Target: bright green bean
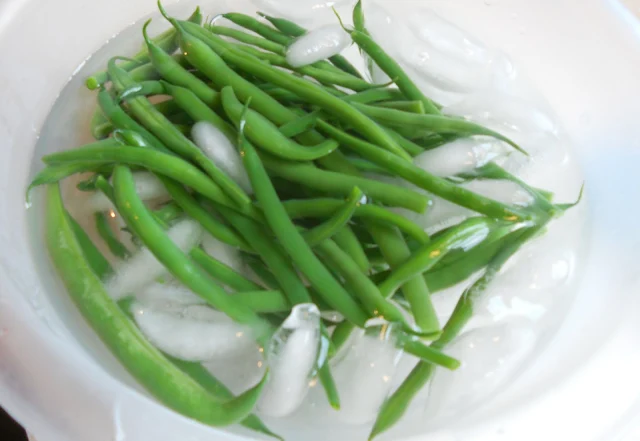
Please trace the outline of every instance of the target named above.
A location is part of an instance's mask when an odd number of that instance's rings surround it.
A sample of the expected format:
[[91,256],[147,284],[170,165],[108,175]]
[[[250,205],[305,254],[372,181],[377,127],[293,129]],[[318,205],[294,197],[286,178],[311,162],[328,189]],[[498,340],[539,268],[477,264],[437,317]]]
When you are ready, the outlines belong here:
[[453,203],[493,218],[513,222],[517,222],[531,219],[532,215],[517,208],[506,205],[468,190],[452,183],[447,180],[433,175],[411,163],[402,160],[374,145],[351,135],[319,119],[318,126],[321,130],[340,142],[342,146],[350,149],[368,160],[385,168],[396,175],[419,187]]
[[[380,206],[372,204],[362,204],[356,208],[354,215],[357,218],[362,218],[374,222],[396,227],[406,234],[422,244],[428,243],[430,239],[428,234],[418,225],[412,222],[405,217]],[[290,200],[284,201],[283,204],[289,215],[292,219],[309,218],[326,217],[339,208],[343,202],[338,199],[327,199],[312,199]]]
[[270,82],[293,92],[312,103],[316,105],[355,128],[371,141],[403,158],[410,160],[409,155],[379,126],[368,117],[350,105],[318,86],[304,79],[296,77],[269,66],[259,63],[257,59],[238,50],[212,35],[208,35],[197,26],[192,26],[187,22],[181,22],[179,26],[191,32],[228,62],[245,72],[250,73],[265,81]]
[[246,214],[255,218],[261,218],[260,214],[251,206],[241,209],[206,175],[195,166],[177,157],[149,149],[119,145],[114,145],[110,147],[86,147],[74,150],[57,153],[43,157],[45,164],[67,166],[80,162],[92,161],[93,164],[101,165],[115,163],[141,166],[153,172],[173,179],[196,191],[219,204],[230,207],[236,210],[242,210]]
[[304,240],[312,247],[319,245],[326,240],[333,238],[338,232],[345,228],[355,212],[363,197],[363,193],[356,187],[349,196],[341,208],[334,213],[331,217],[321,224],[303,233]]
[[212,25],[205,28],[215,34],[228,37],[243,43],[258,47],[267,51],[282,55],[286,55],[286,47],[283,45],[264,38],[258,37],[239,30],[221,26]]
[[349,226],[346,226],[336,233],[333,237],[334,242],[348,255],[350,256],[364,274],[369,272],[371,265],[363,248],[352,230]]
[[96,228],[98,233],[106,244],[113,255],[121,259],[126,259],[132,255],[127,248],[120,242],[114,234],[104,213],[95,213]]
[[320,112],[312,112],[296,120],[290,122],[279,127],[279,131],[288,138],[296,137],[306,132],[315,128],[316,123],[319,113]]
[[476,136],[480,135],[492,137],[505,142],[524,154],[528,156],[528,153],[512,140],[497,132],[467,120],[440,115],[411,113],[391,108],[383,108],[364,104],[354,103],[352,105],[364,114],[384,124],[388,124],[397,127],[406,127],[414,129],[423,130],[441,135]]
[[291,311],[291,305],[285,295],[280,291],[272,291],[257,290],[253,291],[249,291],[237,292],[232,294],[234,298],[241,303],[246,305],[255,311],[262,314],[279,313],[287,313]]
[[282,246],[295,264],[321,296],[328,303],[349,320],[360,326],[364,326],[367,318],[359,306],[319,260],[300,234],[287,214],[254,147],[243,137],[241,132],[241,155],[257,199],[263,208],[267,222]]
[[388,101],[377,103],[376,106],[384,108],[389,108],[406,112],[420,114],[425,114],[424,104],[420,101]]
[[[412,254],[407,260],[394,268],[392,273],[380,286],[380,290],[385,297],[390,297],[403,285],[408,281],[417,277],[426,272],[431,268],[451,250],[460,248],[468,249],[485,240],[496,223],[486,218],[472,218],[458,225],[417,252]],[[413,305],[414,301],[408,297],[409,302]]]
[[[327,141],[313,147],[302,146],[283,135],[275,125],[258,113],[249,109],[243,120],[245,124],[243,129],[248,139],[268,152],[285,159],[299,161],[311,161],[328,155],[338,147],[338,143],[332,140]],[[223,106],[227,115],[239,129],[244,107],[236,97],[232,88],[227,86],[221,92]]]
[[264,380],[256,387],[237,398],[221,402],[164,358],[156,349],[151,346],[107,294],[98,276],[86,260],[63,205],[59,187],[53,184],[48,189],[47,197],[48,207],[46,238],[50,255],[73,301],[95,331],[112,352],[135,378],[151,393],[168,407],[203,423],[218,426],[227,426],[243,420],[251,413],[260,395]]
[[[192,259],[213,278],[217,281],[237,291],[259,291],[261,288],[228,266],[210,256],[200,248],[194,248],[189,254]],[[256,312],[262,312],[252,308]]]
[[[136,97],[127,101],[132,112],[138,119],[172,151],[193,161],[205,170],[208,174],[232,200],[241,206],[250,203],[251,199],[236,182],[219,169],[196,145],[187,138],[172,124],[144,97]],[[134,84],[126,72],[117,66],[114,59],[110,59],[108,70],[117,91],[122,91],[130,87]]]
[[354,187],[358,187],[371,199],[389,206],[402,207],[420,213],[424,212],[428,204],[428,198],[410,189],[369,179],[356,177],[319,169],[308,163],[300,163],[286,162],[262,153],[261,157],[271,174],[285,179],[331,195],[347,196]]
[[[499,272],[502,267],[511,256],[516,253],[521,246],[539,233],[543,225],[525,230],[508,244],[496,255],[482,277],[463,293],[452,315],[443,330],[442,336],[430,346],[437,350],[442,349],[457,337],[472,316],[475,302],[486,291],[487,287]],[[427,363],[419,363],[404,382],[385,402],[379,414],[369,438],[372,439],[388,430],[400,420],[419,391],[427,384],[434,370],[434,365]]]
[[252,252],[252,247],[231,228],[215,218],[192,197],[184,187],[173,180],[164,177],[162,182],[171,197],[177,205],[181,207],[184,212],[199,223],[207,232],[220,241],[245,251]]
[[[431,333],[440,331],[440,326],[435,309],[432,304],[427,286],[421,274],[416,277],[408,279],[402,288],[406,299],[408,300],[411,306],[411,310],[417,326],[425,333]],[[380,248],[380,250],[391,268],[395,268],[403,264],[411,258],[411,252],[399,231],[395,229],[368,223],[367,226],[369,231]],[[386,293],[381,291],[381,294],[386,298],[391,297]]]

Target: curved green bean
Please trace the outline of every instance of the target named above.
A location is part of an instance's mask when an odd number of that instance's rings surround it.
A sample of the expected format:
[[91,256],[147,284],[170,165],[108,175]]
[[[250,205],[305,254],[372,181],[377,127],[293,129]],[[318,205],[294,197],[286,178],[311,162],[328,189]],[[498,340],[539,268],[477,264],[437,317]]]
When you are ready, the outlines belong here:
[[331,217],[321,224],[303,233],[303,236],[307,243],[312,247],[319,245],[326,240],[330,239],[347,225],[361,201],[363,197],[363,193],[356,187],[349,196],[343,206],[334,213]]
[[215,238],[227,244],[238,248],[242,250],[252,252],[252,247],[232,229],[220,221],[216,219],[192,197],[186,189],[175,181],[167,178],[163,178],[162,182],[171,197],[177,205],[181,207],[184,212],[199,223],[210,234]]
[[[430,241],[429,235],[418,225],[412,222],[405,217],[380,206],[368,203],[357,206],[354,216],[385,225],[394,226],[420,243],[425,244]],[[325,198],[326,199],[310,199],[292,200],[282,201],[285,208],[292,219],[326,217],[339,208],[343,204],[342,200]]]
[[108,247],[111,253],[116,257],[125,260],[131,256],[131,254],[127,248],[120,242],[114,234],[104,213],[95,213],[96,228],[99,235]]
[[[251,200],[238,184],[217,167],[197,146],[187,138],[170,122],[144,97],[137,97],[127,100],[133,114],[172,151],[193,161],[205,170],[210,177],[215,181],[226,194],[240,206],[249,204]],[[108,66],[109,72],[116,90],[122,91],[130,87],[134,84],[126,72],[117,66],[114,59],[110,59]]]
[[221,402],[172,364],[148,343],[127,317],[109,297],[100,279],[86,260],[63,205],[59,187],[53,184],[47,191],[48,211],[46,237],[49,252],[71,298],[97,334],[126,368],[149,392],[169,407],[198,421],[215,426],[227,426],[241,421],[250,415],[259,397],[266,378],[257,386],[235,399]]
[[202,33],[203,29],[197,26],[192,26],[187,22],[181,22],[179,26],[190,32],[215,51],[224,59],[238,68],[263,80],[277,85],[293,92],[311,103],[320,107],[334,116],[349,124],[373,142],[407,160],[412,158],[379,126],[368,117],[344,101],[328,92],[321,87],[304,79],[293,76],[270,66],[265,65],[257,61],[257,59],[238,50],[212,34]]
[[507,143],[522,153],[528,156],[528,153],[513,141],[504,135],[475,123],[463,119],[440,115],[412,113],[390,108],[385,108],[357,103],[352,105],[364,114],[384,124],[388,124],[397,127],[405,127],[423,130],[440,135],[475,136],[479,135],[492,137]]
[[[385,297],[390,297],[406,282],[417,277],[426,272],[431,268],[451,250],[459,248],[470,248],[483,241],[489,235],[490,231],[495,225],[494,221],[486,218],[472,218],[455,227],[418,251],[410,256],[405,262],[395,268],[392,273],[379,287]],[[413,299],[409,298],[410,304]]]
[[[405,298],[409,301],[414,319],[416,324],[423,333],[431,333],[440,331],[440,324],[435,309],[432,304],[427,286],[421,274],[419,276],[408,279],[402,288]],[[403,264],[411,258],[411,253],[403,237],[396,229],[373,224],[374,223],[367,223],[367,228],[378,245],[386,261],[391,268],[395,268]],[[381,294],[385,299],[390,297],[387,293],[380,290]]]
[[141,166],[155,173],[172,178],[217,203],[242,212],[254,218],[261,218],[260,213],[252,206],[240,208],[205,174],[196,167],[180,158],[150,149],[112,144],[110,147],[86,147],[74,150],[56,153],[44,157],[43,161],[48,164],[53,165],[69,166],[74,163],[91,161],[94,165],[102,165],[115,163]]
[[317,120],[318,127],[324,132],[341,143],[341,146],[348,148],[365,158],[413,184],[438,196],[453,203],[493,218],[513,222],[518,222],[531,219],[533,215],[515,207],[511,207],[458,186],[445,179],[437,177],[418,167],[401,159],[370,143],[349,134],[321,120]]
[[228,86],[221,90],[223,108],[227,115],[237,128],[240,128],[240,122],[243,121],[244,125],[242,129],[248,138],[258,146],[275,155],[285,159],[299,161],[311,161],[328,155],[338,147],[338,143],[332,140],[327,141],[313,147],[302,146],[283,135],[275,125],[258,113],[249,109],[243,117],[244,106],[237,98],[232,88]]
[[243,137],[241,131],[241,149],[243,161],[258,200],[262,207],[268,224],[284,249],[295,264],[306,277],[322,298],[349,320],[360,326],[364,326],[367,317],[358,305],[318,259],[300,234],[287,214],[254,147]]
[[356,177],[319,169],[308,163],[296,163],[283,161],[271,156],[261,153],[261,158],[268,169],[274,175],[332,195],[348,196],[353,187],[358,187],[371,199],[389,206],[400,207],[421,213],[427,208],[429,199],[425,196],[407,188],[369,179]]

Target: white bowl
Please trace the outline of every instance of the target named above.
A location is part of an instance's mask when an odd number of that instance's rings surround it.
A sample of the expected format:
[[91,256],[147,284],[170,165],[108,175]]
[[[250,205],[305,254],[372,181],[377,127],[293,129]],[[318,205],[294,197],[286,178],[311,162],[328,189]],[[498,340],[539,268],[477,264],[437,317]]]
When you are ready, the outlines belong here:
[[[514,385],[475,416],[444,430],[411,438],[418,440],[557,440],[606,441],[634,435],[635,420],[640,414],[640,334],[637,261],[640,242],[639,214],[640,184],[635,174],[640,161],[640,85],[640,23],[615,0],[446,0],[420,1],[389,0],[397,10],[411,10],[428,4],[487,43],[512,55],[546,97],[577,146],[585,171],[592,227],[587,238],[590,250],[582,288],[571,313],[547,350]],[[46,255],[40,233],[43,219],[25,211],[24,189],[33,170],[34,146],[40,128],[57,95],[75,69],[108,38],[155,9],[153,0],[97,0],[89,3],[78,0],[6,0],[0,3],[0,98],[1,205],[0,224],[0,403],[41,441],[151,441],[248,439],[200,425],[171,411],[151,399],[115,361],[64,296]],[[214,2],[217,9],[250,9],[248,0]]]

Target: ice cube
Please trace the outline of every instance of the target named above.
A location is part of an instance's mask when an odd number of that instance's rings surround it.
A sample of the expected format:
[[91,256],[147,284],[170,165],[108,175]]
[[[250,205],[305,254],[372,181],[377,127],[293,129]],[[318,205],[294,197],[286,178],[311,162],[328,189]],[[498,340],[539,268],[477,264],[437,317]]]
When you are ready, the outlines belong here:
[[313,30],[301,37],[288,47],[286,57],[289,64],[294,67],[306,66],[341,53],[347,47],[351,44],[351,39],[348,33],[338,24],[327,25]]
[[154,303],[147,304],[138,302],[132,308],[136,322],[143,333],[152,344],[164,352],[176,358],[187,361],[200,362],[214,360],[227,360],[232,359],[256,348],[253,336],[249,328],[236,324],[224,314],[207,306],[199,305],[186,306],[178,304],[166,304],[162,305]]
[[296,411],[302,403],[306,396],[320,355],[320,312],[314,304],[301,304],[294,307],[291,313],[273,337],[269,346],[266,350],[266,361],[270,370],[270,377],[258,404],[258,410],[262,415],[274,417],[285,417]]

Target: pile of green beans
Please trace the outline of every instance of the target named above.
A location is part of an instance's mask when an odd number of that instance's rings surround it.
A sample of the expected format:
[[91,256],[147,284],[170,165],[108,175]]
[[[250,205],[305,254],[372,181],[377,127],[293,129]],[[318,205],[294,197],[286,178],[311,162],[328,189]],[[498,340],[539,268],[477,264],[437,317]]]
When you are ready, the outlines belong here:
[[[356,29],[348,30],[354,43],[394,81],[394,85],[373,85],[341,54],[303,68],[289,66],[285,57],[288,45],[308,31],[285,19],[258,14],[265,20],[237,13],[226,14],[213,25],[202,25],[199,9],[185,22],[169,16],[159,7],[172,28],[153,39],[147,34],[148,21],[141,30],[145,48],[132,58],[113,57],[105,69],[87,79],[87,88],[97,90],[97,106],[90,126],[96,142],[44,157],[45,168],[36,175],[29,188],[47,185],[47,245],[52,258],[78,309],[120,361],[154,396],[171,408],[205,424],[224,426],[238,423],[269,436],[277,437],[252,413],[268,377],[237,398],[199,364],[174,359],[153,348],[136,328],[128,309],[135,295],[118,303],[110,299],[103,286],[114,261],[126,261],[140,247],[147,247],[170,274],[213,307],[252,329],[257,343],[265,347],[278,326],[296,304],[315,303],[321,310],[338,312],[342,323],[323,322],[322,333],[330,340],[328,358],[315,372],[333,408],[340,409],[340,394],[331,375],[332,357],[338,350],[350,350],[346,344],[355,328],[366,328],[371,318],[399,324],[396,343],[408,355],[419,358],[419,364],[382,407],[371,436],[377,436],[398,422],[414,397],[427,382],[436,366],[454,370],[461,364],[441,351],[463,330],[473,311],[473,305],[503,265],[524,243],[541,233],[547,223],[573,205],[555,205],[549,192],[531,187],[494,164],[443,180],[414,165],[412,158],[431,148],[445,148],[450,139],[488,135],[513,147],[516,154],[527,154],[504,135],[470,122],[442,115],[439,108],[367,32],[360,3],[353,12]],[[83,192],[102,192],[112,203],[132,240],[126,246],[105,213],[94,213],[97,236],[110,256],[103,256],[90,237],[67,212],[61,196],[60,181],[80,173],[92,174],[77,186]],[[166,231],[175,221],[192,218],[212,237],[237,249],[261,281],[252,281],[199,248],[184,253],[171,241]],[[235,146],[254,191],[248,194],[192,141],[189,130],[198,121],[213,125]],[[477,216],[430,237],[419,225],[396,213],[399,207],[423,214],[435,196],[476,212]],[[459,186],[471,179],[499,179],[515,181],[534,197],[530,207],[509,206]],[[443,328],[431,302],[431,294],[464,281],[475,273],[482,276],[463,293],[458,306]],[[138,197],[132,172],[146,169],[158,177],[171,198],[162,207],[151,207]],[[368,172],[390,176],[425,191],[372,179]]]

